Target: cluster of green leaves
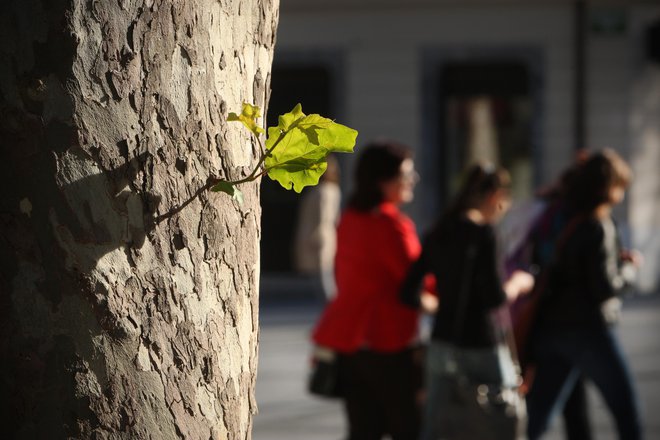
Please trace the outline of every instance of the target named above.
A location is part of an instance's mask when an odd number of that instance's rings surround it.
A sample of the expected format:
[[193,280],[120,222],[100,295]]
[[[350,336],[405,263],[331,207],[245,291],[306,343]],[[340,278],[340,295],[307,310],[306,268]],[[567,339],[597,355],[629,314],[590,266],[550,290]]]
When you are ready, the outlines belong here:
[[352,153],[355,146],[357,131],[316,114],[303,114],[301,105],[297,104],[292,111],[279,116],[278,126],[268,128],[265,145],[262,141],[263,130],[256,121],[262,116],[259,107],[244,103],[241,114],[230,113],[227,121],[236,121],[244,124],[260,144],[262,153],[256,166],[246,178],[234,181],[218,180],[211,189],[215,191],[225,192],[240,201],[243,197],[236,185],[246,182],[252,181],[266,174],[273,180],[277,181],[285,188],[300,193],[305,186],[316,185],[327,168],[327,156],[331,153]]

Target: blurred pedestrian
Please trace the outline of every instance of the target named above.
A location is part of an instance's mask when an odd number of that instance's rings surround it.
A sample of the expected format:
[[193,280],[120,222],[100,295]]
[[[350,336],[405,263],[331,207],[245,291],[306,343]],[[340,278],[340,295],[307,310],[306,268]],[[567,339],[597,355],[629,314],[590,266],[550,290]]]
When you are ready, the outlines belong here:
[[[567,225],[565,203],[566,193],[570,182],[581,165],[589,158],[587,150],[581,149],[576,152],[575,161],[564,171],[556,182],[539,190],[533,202],[527,209],[528,213],[526,220],[528,226],[525,227],[524,222],[516,222],[517,232],[510,226],[508,240],[517,243],[505,258],[506,273],[510,273],[516,270],[524,270],[533,274],[538,279],[544,278],[540,275],[551,265],[557,240]],[[583,377],[579,376],[563,407],[564,429],[567,440],[591,440],[593,436],[589,416],[586,382]],[[529,340],[527,337],[525,346],[516,347],[523,363],[526,378],[525,389],[531,384],[534,368],[534,361],[530,357]],[[517,323],[517,314],[524,310],[523,302],[528,301],[527,297],[523,296],[511,304],[511,310],[514,320],[514,327]],[[542,282],[537,282],[534,294],[539,295],[544,287]],[[503,223],[511,222],[508,215]],[[528,328],[525,333],[530,333],[532,328]]]
[[335,294],[334,271],[334,261],[336,249],[336,229],[340,210],[341,192],[339,184],[340,173],[338,162],[333,155],[327,157],[327,169],[321,177],[318,185],[307,188],[303,194],[299,205],[294,244],[295,265],[297,272],[312,280],[315,290],[325,301],[329,301]]
[[[435,275],[440,303],[434,322],[426,363],[426,401],[421,439],[454,438],[500,438],[496,432],[486,433],[478,420],[471,421],[473,426],[443,417],[451,401],[457,377],[472,384],[507,385],[514,386],[516,380],[514,363],[509,351],[499,349],[492,318],[495,311],[519,294],[532,289],[533,279],[528,273],[516,271],[503,286],[499,276],[496,261],[496,240],[493,226],[508,209],[510,178],[506,170],[488,165],[474,165],[469,171],[457,196],[425,240],[421,256],[413,265],[402,287],[401,300],[412,306],[428,308],[428,302],[424,302],[420,284],[427,272]],[[471,437],[469,433],[473,427],[481,432]]]
[[564,214],[568,228],[563,232],[562,242],[555,245],[557,255],[553,258],[546,287],[537,312],[532,343],[533,358],[536,366],[534,379],[527,397],[529,416],[528,433],[530,440],[538,439],[546,429],[555,411],[562,407],[580,374],[591,380],[599,390],[615,420],[620,439],[634,440],[642,437],[639,406],[630,371],[612,325],[618,316],[621,303],[617,295],[626,283],[627,266],[640,264],[638,253],[622,250],[611,214],[612,207],[621,202],[630,180],[630,168],[613,150],[603,150],[592,155],[577,168],[566,184]]
[[418,179],[410,149],[393,142],[375,142],[365,147],[357,163],[355,189],[340,220],[337,232],[337,250],[335,264],[337,295],[326,307],[313,333],[313,340],[317,345],[335,350],[339,356],[339,377],[348,423],[348,440],[380,439],[389,434],[395,440],[413,440],[417,438],[419,427],[419,407],[417,396],[421,381],[421,366],[417,356],[416,343],[419,313],[406,307],[397,300],[400,285],[410,265],[418,256],[421,248],[413,222],[399,210],[399,205],[412,201],[414,187]]

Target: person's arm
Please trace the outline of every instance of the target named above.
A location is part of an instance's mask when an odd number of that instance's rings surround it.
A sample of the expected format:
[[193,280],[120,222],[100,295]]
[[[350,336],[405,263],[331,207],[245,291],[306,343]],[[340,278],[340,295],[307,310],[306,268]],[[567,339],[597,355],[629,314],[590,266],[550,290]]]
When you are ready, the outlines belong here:
[[400,292],[400,298],[401,302],[412,308],[420,309],[428,313],[433,313],[437,311],[438,305],[438,300],[436,280],[434,276],[430,274],[434,240],[433,234],[429,234],[424,240],[421,253],[416,261],[411,266],[402,284]]
[[528,272],[521,270],[515,270],[503,284],[503,289],[509,302],[514,301],[519,295],[531,292],[534,286],[535,280],[533,275]]
[[620,319],[622,303],[618,296],[623,290],[625,283],[619,266],[620,250],[617,240],[616,231],[612,223],[612,228],[609,232],[616,235],[608,237],[606,226],[597,221],[589,224],[589,233],[585,234],[586,244],[584,251],[587,268],[587,275],[588,293],[596,306],[600,308],[601,315],[607,324],[616,324]]
[[473,265],[473,273],[475,274],[476,284],[482,299],[482,304],[485,309],[491,309],[502,305],[506,300],[506,296],[497,270],[496,241],[494,230],[490,226],[482,229],[477,245],[478,246],[476,262]]
[[591,225],[587,248],[584,253],[588,256],[589,289],[593,298],[600,303],[607,301],[620,295],[631,285],[635,277],[636,266],[642,262],[638,254],[621,252],[618,232],[614,223],[605,223],[595,222]]
[[427,273],[423,281],[422,293],[420,298],[422,311],[429,314],[433,314],[437,312],[440,305],[440,300],[438,292],[437,281],[434,273]]
[[608,274],[607,263],[608,256],[605,241],[605,232],[603,226],[598,222],[594,220],[587,223],[586,231],[582,234],[584,245],[581,254],[586,270],[588,294],[594,300],[596,304],[600,304],[616,296],[616,289],[612,279]]
[[616,222],[613,221],[616,238],[617,268],[618,276],[620,277],[622,286],[621,291],[624,293],[633,288],[636,280],[639,268],[643,265],[644,259],[642,253],[635,249],[627,249],[622,246],[620,231]]
[[395,216],[389,215],[384,218],[384,222],[381,226],[382,235],[378,245],[379,247],[377,251],[378,257],[389,277],[399,283],[403,280],[411,265],[419,256],[421,248],[414,224],[405,216]]
[[438,305],[435,280],[431,275],[427,276],[429,269],[427,258],[424,254],[424,250],[420,251],[421,247],[413,222],[404,216],[388,217],[387,229],[389,234],[381,240],[383,248],[379,253],[387,271],[400,286],[407,284],[405,298],[400,293],[399,298],[402,303],[416,309],[420,308],[427,312],[434,312]]
[[[426,245],[422,251],[420,258],[415,261],[410,268],[402,284],[400,292],[400,299],[402,303],[412,308],[418,309],[422,308],[426,309],[426,307],[422,307],[422,285],[426,274],[428,270],[428,263],[427,265],[428,253]],[[427,304],[427,307],[431,307],[431,304]],[[426,299],[427,302],[431,300]]]

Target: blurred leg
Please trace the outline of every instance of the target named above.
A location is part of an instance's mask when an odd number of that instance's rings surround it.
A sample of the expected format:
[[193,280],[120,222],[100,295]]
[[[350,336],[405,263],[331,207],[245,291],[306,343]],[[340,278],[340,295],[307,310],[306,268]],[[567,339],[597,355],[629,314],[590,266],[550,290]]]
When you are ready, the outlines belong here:
[[565,429],[567,440],[590,440],[592,439],[586,390],[586,383],[581,375],[576,382],[565,404],[563,411],[563,416],[565,424]]
[[419,434],[420,416],[416,395],[419,382],[419,366],[415,362],[413,349],[395,353],[379,353],[368,351],[362,351],[356,354],[342,357],[341,381],[345,396],[345,404],[349,428],[349,440],[365,440],[380,439],[389,433],[393,440],[417,440]]
[[579,367],[587,377],[591,379],[602,394],[607,405],[615,419],[620,439],[635,440],[642,438],[639,404],[628,365],[616,337],[611,331],[604,330],[592,335],[587,353],[578,359]]
[[562,406],[577,377],[577,373],[567,360],[557,355],[538,356],[534,379],[527,397],[528,418],[528,434],[529,440],[538,439],[546,430],[558,408]]
[[410,349],[400,353],[383,355],[379,355],[382,364],[380,370],[383,374],[378,378],[381,382],[381,396],[384,408],[386,431],[391,435],[393,440],[406,440],[410,439],[417,440],[419,436],[420,420],[420,407],[416,399],[420,381],[419,376],[421,374],[420,367],[416,362],[414,350]]
[[442,418],[443,414],[442,409],[447,407],[449,401],[451,386],[454,382],[447,377],[446,367],[450,358],[453,359],[453,350],[442,344],[435,343],[431,343],[428,348],[425,366],[425,385],[426,397],[423,407],[423,413],[421,435],[421,440],[435,440],[439,438],[439,433],[444,429],[448,428]]
[[359,352],[355,354],[342,356],[341,361],[340,379],[344,393],[344,399],[345,409],[348,421],[348,440],[380,440],[384,434],[384,412],[374,392],[376,383],[373,379],[373,370],[375,366],[371,354],[364,352]]

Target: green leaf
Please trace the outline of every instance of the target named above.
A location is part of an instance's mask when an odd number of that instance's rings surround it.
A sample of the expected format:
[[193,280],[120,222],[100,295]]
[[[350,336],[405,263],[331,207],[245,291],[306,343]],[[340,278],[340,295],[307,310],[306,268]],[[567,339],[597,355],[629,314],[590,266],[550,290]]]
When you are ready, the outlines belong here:
[[278,127],[285,131],[289,129],[294,123],[306,115],[302,111],[302,107],[300,103],[298,103],[291,112],[279,116],[278,121],[279,122]]
[[320,178],[327,168],[327,162],[325,158],[320,159],[316,159],[301,158],[297,160],[289,162],[272,169],[268,172],[268,176],[273,180],[277,181],[286,189],[292,189],[300,193],[304,187],[317,185]]
[[244,199],[243,197],[243,193],[236,187],[234,183],[229,182],[225,181],[221,181],[214,186],[210,189],[215,192],[223,192],[229,194],[235,200],[240,204],[242,204]]
[[227,121],[237,121],[242,123],[256,136],[265,131],[258,125],[256,120],[261,116],[260,108],[257,106],[253,106],[248,103],[243,103],[242,111],[240,115],[235,114],[237,113],[230,112],[228,116]]
[[300,192],[305,186],[316,185],[327,167],[326,156],[333,152],[352,152],[356,141],[357,131],[316,114],[306,115],[302,112],[301,104],[297,104],[291,112],[280,116],[278,126],[269,128],[266,143],[268,155],[264,162],[270,178],[279,182],[283,187]]
[[315,134],[317,137],[316,143],[332,152],[338,152],[349,153],[353,152],[358,132],[357,131],[316,114],[312,114],[299,121],[297,127],[306,132],[311,139]]

